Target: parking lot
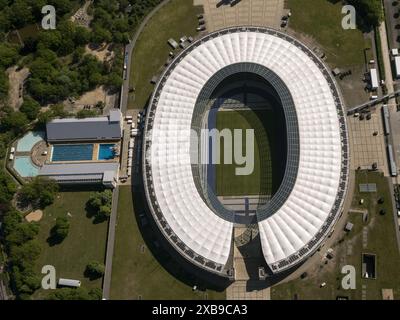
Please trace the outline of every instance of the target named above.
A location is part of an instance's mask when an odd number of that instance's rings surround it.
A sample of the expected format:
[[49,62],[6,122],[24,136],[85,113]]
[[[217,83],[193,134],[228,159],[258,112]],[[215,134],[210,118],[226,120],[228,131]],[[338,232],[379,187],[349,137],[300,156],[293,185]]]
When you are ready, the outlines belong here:
[[227,27],[244,25],[265,26],[273,27],[279,29],[281,23],[281,19],[284,14],[284,0],[248,0],[234,1],[232,6],[229,1],[213,0],[194,0],[194,5],[203,5],[207,31],[210,32],[218,30]]

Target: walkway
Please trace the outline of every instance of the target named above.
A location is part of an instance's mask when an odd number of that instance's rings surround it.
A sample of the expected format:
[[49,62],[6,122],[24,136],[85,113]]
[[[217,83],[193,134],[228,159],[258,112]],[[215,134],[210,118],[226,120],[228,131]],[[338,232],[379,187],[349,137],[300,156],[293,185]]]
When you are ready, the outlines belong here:
[[112,204],[112,211],[110,216],[108,232],[107,243],[106,259],[105,272],[103,282],[103,299],[110,299],[110,290],[112,274],[112,263],[114,251],[115,233],[115,229],[117,218],[118,201],[119,191],[118,185],[113,191]]

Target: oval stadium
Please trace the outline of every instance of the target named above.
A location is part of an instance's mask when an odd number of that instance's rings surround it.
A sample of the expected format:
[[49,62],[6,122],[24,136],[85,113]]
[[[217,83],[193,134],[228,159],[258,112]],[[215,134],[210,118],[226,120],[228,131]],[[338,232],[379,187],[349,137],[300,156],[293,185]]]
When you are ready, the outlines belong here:
[[[273,29],[257,27],[234,27],[213,32],[193,42],[174,59],[159,79],[147,109],[142,160],[145,193],[152,216],[164,236],[179,254],[202,269],[224,277],[235,278],[235,249],[243,250],[242,255],[259,255],[261,261],[255,262],[255,269],[264,268],[266,273],[275,274],[289,270],[303,262],[319,248],[333,229],[336,221],[341,214],[348,183],[349,157],[347,131],[341,95],[328,68],[313,52],[300,42],[284,33]],[[229,137],[219,137],[216,150],[211,148],[215,133],[225,129],[235,132],[240,129],[254,134],[252,170],[250,174],[238,174],[238,164],[229,160],[226,150],[234,152],[228,145]],[[259,247],[254,250],[244,245],[253,239]],[[242,147],[250,147],[248,138],[240,140]],[[218,162],[209,161],[222,153]]]

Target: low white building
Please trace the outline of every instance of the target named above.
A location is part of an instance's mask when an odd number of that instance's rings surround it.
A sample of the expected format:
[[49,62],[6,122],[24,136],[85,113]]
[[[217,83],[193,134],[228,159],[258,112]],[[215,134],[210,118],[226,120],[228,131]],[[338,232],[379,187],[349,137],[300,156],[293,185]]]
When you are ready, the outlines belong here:
[[395,56],[394,60],[395,70],[395,74],[396,78],[400,78],[400,56]]
[[81,285],[81,281],[77,280],[69,279],[60,278],[58,282],[59,287],[60,286],[75,287],[80,287]]
[[375,68],[371,68],[373,69],[370,69],[370,79],[371,89],[374,90],[378,89],[379,85],[377,73],[377,70]]

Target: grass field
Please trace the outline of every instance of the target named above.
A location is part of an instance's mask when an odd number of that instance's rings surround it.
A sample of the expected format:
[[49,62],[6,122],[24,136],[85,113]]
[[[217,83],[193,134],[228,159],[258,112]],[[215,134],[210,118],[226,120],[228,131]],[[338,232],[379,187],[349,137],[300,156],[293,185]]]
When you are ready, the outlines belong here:
[[[98,224],[94,224],[92,219],[88,217],[85,209],[86,203],[89,198],[91,191],[88,190],[84,191],[79,191],[61,192],[56,200],[54,204],[45,209],[43,218],[40,222],[40,230],[38,239],[42,245],[42,251],[37,263],[37,272],[40,274],[42,266],[47,265],[53,265],[56,269],[57,280],[59,277],[77,279],[82,282],[82,286],[86,288],[101,288],[102,284],[102,279],[90,280],[84,277],[84,272],[87,264],[91,261],[98,261],[104,264],[108,223],[104,222]],[[54,226],[56,217],[67,217],[70,222],[69,234],[63,242],[52,246],[48,241],[50,230]],[[37,299],[45,297],[48,293],[43,290],[38,290],[33,297]]]
[[[321,299],[332,300],[339,296],[347,296],[351,299],[362,299],[363,285],[365,292],[365,296],[367,300],[382,299],[382,289],[393,289],[395,299],[400,299],[400,276],[398,269],[400,258],[396,240],[394,220],[388,182],[380,173],[362,171],[356,173],[356,189],[352,207],[356,209],[368,209],[369,217],[365,224],[362,220],[362,213],[351,213],[348,220],[354,223],[354,229],[333,246],[335,259],[322,267],[316,266],[316,271],[308,272],[309,276],[302,280],[298,279],[272,288],[271,293],[273,299],[293,299],[295,293],[301,299]],[[361,279],[361,257],[362,253],[369,253],[376,254],[377,260],[377,279]],[[356,290],[341,290],[341,280],[343,276],[340,272],[343,265],[353,265],[356,270]],[[377,183],[378,193],[359,193],[358,188],[358,183]],[[387,210],[385,215],[378,214],[381,209]],[[318,286],[323,282],[328,283],[323,289]],[[384,204],[378,204],[377,202],[383,196]],[[363,240],[363,228],[367,231]],[[364,204],[360,205],[360,199],[364,199]],[[366,239],[366,245],[362,244]]]
[[[271,195],[279,186],[279,177],[281,174],[279,159],[285,151],[277,149],[280,143],[279,124],[284,124],[277,121],[274,111],[264,110],[241,110],[239,111],[220,111],[217,113],[216,128],[220,131],[224,129],[229,129],[232,133],[234,129],[254,129],[254,172],[249,175],[236,175],[236,169],[238,165],[234,163],[234,156],[233,159],[233,164],[224,164],[224,142],[222,138],[219,150],[221,150],[221,164],[215,166],[217,196],[263,195]],[[244,155],[246,148],[246,144],[245,131],[242,131],[242,150]],[[249,149],[248,154],[253,151]]]
[[[206,293],[208,299],[225,299],[225,291],[220,292],[209,290],[205,292],[201,291],[193,291],[191,286],[182,282],[178,279],[187,279],[191,278],[183,272],[178,264],[161,250],[154,247],[150,250],[147,243],[143,238],[136,221],[137,216],[134,211],[134,206],[132,200],[132,192],[130,187],[126,186],[120,188],[118,213],[112,275],[111,290],[111,299],[138,299],[140,295],[142,299],[204,299]],[[152,231],[149,226],[141,227],[143,233],[151,240],[151,235]],[[141,198],[135,195],[135,208],[141,208],[139,210],[143,210],[143,206]],[[159,263],[152,252],[156,252],[157,258],[163,261],[163,266]],[[165,270],[164,266],[169,269],[174,275]]]
[[177,41],[184,35],[189,36],[196,34],[196,28],[198,24],[196,15],[202,12],[202,7],[197,7],[193,6],[193,1],[183,0],[172,0],[157,12],[148,23],[141,34],[136,44],[132,57],[132,63],[130,79],[130,86],[136,87],[136,92],[129,95],[128,108],[142,109],[145,106],[154,88],[150,81],[152,77],[161,73],[162,67],[168,58],[168,53],[173,49],[167,44],[168,39],[173,38]]
[[288,6],[291,10],[292,16],[290,19],[290,27],[297,31],[303,32],[315,38],[320,45],[322,45],[326,53],[328,62],[333,65],[341,67],[364,64],[364,58],[363,51],[366,46],[370,46],[370,41],[366,41],[361,31],[357,29],[355,30],[343,30],[341,23],[344,16],[341,12],[343,5],[341,1],[334,2],[327,0],[307,0],[303,1],[293,0],[288,0]]

